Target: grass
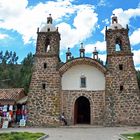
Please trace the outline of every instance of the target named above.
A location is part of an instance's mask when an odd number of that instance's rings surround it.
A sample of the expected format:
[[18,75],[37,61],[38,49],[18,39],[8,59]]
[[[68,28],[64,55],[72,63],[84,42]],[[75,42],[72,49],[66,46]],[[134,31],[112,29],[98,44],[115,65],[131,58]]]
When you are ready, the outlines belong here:
[[12,132],[10,133],[0,133],[0,140],[36,140],[41,137],[45,135],[44,133],[36,133],[22,132]]
[[130,134],[122,134],[122,136],[123,136],[129,140],[140,140],[140,132],[136,133]]

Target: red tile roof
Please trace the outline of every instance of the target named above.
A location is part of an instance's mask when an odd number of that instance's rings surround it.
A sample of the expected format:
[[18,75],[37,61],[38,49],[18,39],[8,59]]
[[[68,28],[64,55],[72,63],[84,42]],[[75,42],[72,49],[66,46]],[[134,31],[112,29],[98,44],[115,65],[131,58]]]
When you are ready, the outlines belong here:
[[0,100],[15,100],[16,101],[24,97],[25,96],[24,91],[24,89],[22,88],[14,88],[10,89],[0,89]]

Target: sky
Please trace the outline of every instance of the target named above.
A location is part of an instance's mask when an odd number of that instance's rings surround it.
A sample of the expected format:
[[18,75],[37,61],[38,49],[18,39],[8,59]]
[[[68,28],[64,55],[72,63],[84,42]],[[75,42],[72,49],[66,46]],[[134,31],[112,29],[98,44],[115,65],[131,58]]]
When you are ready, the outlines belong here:
[[65,54],[69,46],[71,51],[74,57],[79,57],[79,52],[80,44],[83,43],[87,57],[92,57],[92,53],[95,47],[98,49],[100,60],[106,61],[106,54],[105,31],[105,27],[111,25],[111,18],[114,13],[118,18],[118,22],[125,28],[127,23],[129,27],[129,37],[131,45],[132,52],[134,53],[134,63],[137,70],[140,69],[140,7],[140,0],[78,0],[0,0],[0,51],[4,52],[7,50],[11,51],[15,51],[19,57],[19,63],[26,57],[28,53],[32,52],[34,54],[36,49],[37,27],[42,28],[45,23],[48,16],[50,13],[52,16],[54,25],[57,27],[61,35],[60,48],[60,54],[61,60],[65,62]]

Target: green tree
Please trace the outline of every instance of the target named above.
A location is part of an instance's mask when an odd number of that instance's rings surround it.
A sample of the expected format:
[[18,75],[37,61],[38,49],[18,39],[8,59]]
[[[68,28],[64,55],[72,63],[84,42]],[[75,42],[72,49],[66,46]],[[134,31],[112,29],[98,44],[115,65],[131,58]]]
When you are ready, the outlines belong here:
[[28,92],[29,87],[32,73],[33,61],[33,57],[32,53],[29,53],[23,60],[21,64],[17,64],[18,59],[18,55],[17,57],[16,52],[8,51],[7,50],[4,54],[1,50],[0,55],[0,88],[24,88],[26,93]]
[[18,68],[19,70],[18,66],[19,66],[17,63],[18,57],[15,52],[10,51],[9,53],[8,49],[5,53],[4,55],[2,51],[0,53],[0,88],[13,88],[17,87],[17,82],[18,84],[17,80],[19,76],[19,72]]
[[139,89],[140,89],[140,70],[138,70],[137,73],[137,77]]
[[18,59],[18,55],[17,57],[16,52],[14,52],[10,51],[9,53],[8,49],[5,53],[4,55],[2,50],[0,53],[0,64],[6,65],[7,64],[17,64]]
[[1,51],[0,54],[0,65],[2,63],[3,55],[3,51]]
[[14,52],[12,53],[11,51],[9,55],[11,59],[7,62],[10,64],[17,64],[18,56],[16,56],[16,52]]
[[27,56],[27,58],[26,56],[22,62],[22,67],[20,71],[20,78],[21,82],[20,82],[22,87],[24,87],[26,93],[28,93],[28,91],[31,79],[32,73],[32,69],[34,60],[33,57],[32,53],[29,53]]

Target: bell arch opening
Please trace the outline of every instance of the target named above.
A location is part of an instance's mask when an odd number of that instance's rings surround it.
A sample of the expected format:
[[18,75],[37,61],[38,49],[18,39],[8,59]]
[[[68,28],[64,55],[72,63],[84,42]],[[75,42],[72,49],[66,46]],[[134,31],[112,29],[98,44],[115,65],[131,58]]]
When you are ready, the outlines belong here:
[[50,49],[50,39],[48,37],[45,42],[45,52],[48,52]]
[[80,97],[75,101],[74,108],[74,124],[90,124],[90,103],[88,99],[86,97],[82,96]]
[[117,37],[115,44],[115,51],[122,51],[123,50],[122,45],[122,41],[118,38]]

